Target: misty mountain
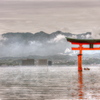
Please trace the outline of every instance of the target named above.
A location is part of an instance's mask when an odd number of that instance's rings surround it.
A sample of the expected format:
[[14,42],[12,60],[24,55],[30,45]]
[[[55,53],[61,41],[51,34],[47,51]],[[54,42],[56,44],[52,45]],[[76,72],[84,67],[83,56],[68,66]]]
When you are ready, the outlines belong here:
[[91,33],[89,32],[76,35],[71,33],[69,33],[58,31],[54,32],[50,34],[46,33],[42,31],[35,33],[34,34],[29,32],[23,33],[18,32],[16,33],[11,32],[3,34],[2,34],[0,42],[0,58],[3,57],[26,57],[24,56],[28,57],[30,55],[48,56],[50,56],[62,54],[63,56],[63,54],[72,55],[76,53],[72,51],[71,48],[71,44],[68,42],[67,42],[65,37],[76,38],[80,38],[84,39],[91,38]]
[[35,34],[27,32],[28,33],[18,33],[20,32],[14,33],[11,32],[7,33],[1,35],[3,36],[1,37],[6,38],[6,43],[20,42],[27,43],[30,41],[34,41],[45,42],[49,41],[55,38],[59,35],[62,35],[66,37],[71,37],[75,38],[73,37],[83,39],[84,38],[85,39],[88,37],[86,36],[90,36],[88,38],[92,37],[91,36],[91,32],[89,32],[81,34],[75,35],[75,34],[60,32],[62,31],[57,31],[50,34],[46,33],[42,31],[39,32],[35,33]]

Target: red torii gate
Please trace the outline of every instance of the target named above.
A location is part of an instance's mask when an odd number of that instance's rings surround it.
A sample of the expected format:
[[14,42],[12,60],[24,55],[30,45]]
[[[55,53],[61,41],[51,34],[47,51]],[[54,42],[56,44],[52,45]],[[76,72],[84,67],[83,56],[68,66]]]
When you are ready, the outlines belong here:
[[[76,47],[72,47],[72,50],[79,50],[79,54],[77,55],[78,57],[78,71],[82,71],[82,50],[100,50],[100,47],[96,48],[92,47],[95,45],[100,45],[100,39],[75,39],[71,38],[67,38],[66,37],[67,41],[71,42],[71,44],[75,45],[79,45],[79,47],[75,48]],[[89,45],[89,48],[81,47],[84,45]]]

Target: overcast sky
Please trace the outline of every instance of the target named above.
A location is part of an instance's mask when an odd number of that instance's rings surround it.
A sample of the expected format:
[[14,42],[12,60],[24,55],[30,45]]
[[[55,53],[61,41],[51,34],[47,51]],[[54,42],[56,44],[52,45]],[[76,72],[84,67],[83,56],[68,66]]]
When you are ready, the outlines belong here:
[[0,34],[8,32],[31,32],[36,33],[34,32],[44,31],[48,33],[51,33],[58,30],[65,32],[69,32],[73,33],[78,34],[86,32],[92,32],[94,33],[99,32],[100,28],[100,0],[0,0]]

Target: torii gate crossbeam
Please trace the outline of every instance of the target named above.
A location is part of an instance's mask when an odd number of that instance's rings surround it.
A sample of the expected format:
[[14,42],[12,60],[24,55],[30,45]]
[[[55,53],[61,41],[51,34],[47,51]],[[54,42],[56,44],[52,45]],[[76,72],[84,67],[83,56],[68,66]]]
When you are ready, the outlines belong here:
[[[78,57],[78,71],[82,71],[82,50],[100,50],[100,47],[96,48],[92,47],[95,45],[100,45],[100,39],[78,39],[66,38],[68,42],[72,42],[70,43],[74,45],[79,45],[79,47],[75,48],[77,47],[72,47],[72,50],[79,50],[79,54],[77,55]],[[82,46],[85,45],[89,45],[89,48],[86,48]]]

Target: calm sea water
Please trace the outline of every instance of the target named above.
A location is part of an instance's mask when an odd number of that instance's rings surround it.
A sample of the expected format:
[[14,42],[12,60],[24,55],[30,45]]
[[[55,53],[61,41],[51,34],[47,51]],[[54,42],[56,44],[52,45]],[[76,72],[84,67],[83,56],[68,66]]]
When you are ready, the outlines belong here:
[[[100,66],[94,65],[96,66],[86,66],[90,68],[90,70],[88,71],[84,71],[79,73],[77,70],[77,66],[49,66],[51,67],[45,66],[38,66],[30,67],[26,66],[22,67],[23,66],[9,67],[0,67],[0,100],[60,100],[75,99],[73,100],[80,99],[84,99],[91,100],[100,99]],[[85,65],[84,67],[86,67]]]

